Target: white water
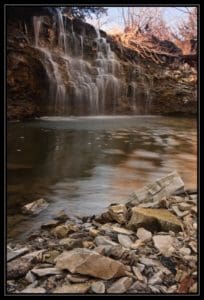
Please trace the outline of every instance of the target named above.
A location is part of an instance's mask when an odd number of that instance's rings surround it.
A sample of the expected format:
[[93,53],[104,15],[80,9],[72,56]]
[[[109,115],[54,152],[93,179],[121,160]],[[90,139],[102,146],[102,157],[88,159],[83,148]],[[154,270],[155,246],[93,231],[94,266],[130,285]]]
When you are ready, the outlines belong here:
[[[105,38],[101,36],[100,30],[96,28],[96,58],[90,62],[85,59],[84,54],[84,38],[83,34],[77,34],[74,31],[72,22],[71,31],[67,29],[66,18],[64,18],[61,9],[56,9],[57,15],[53,27],[54,32],[57,33],[57,45],[50,46],[49,49],[42,33],[43,21],[43,17],[33,17],[34,32],[35,38],[35,43],[34,47],[43,53],[42,62],[46,69],[50,84],[49,103],[52,107],[54,114],[64,114],[69,113],[69,108],[71,104],[80,112],[91,115],[105,114],[106,111],[115,113],[117,105],[121,97],[126,94],[126,88],[124,88],[124,83],[120,78],[123,71],[119,61],[110,47],[110,45]],[[136,113],[138,112],[136,100],[137,88],[137,83],[133,80],[130,84],[132,91],[130,101],[132,106],[132,110]]]

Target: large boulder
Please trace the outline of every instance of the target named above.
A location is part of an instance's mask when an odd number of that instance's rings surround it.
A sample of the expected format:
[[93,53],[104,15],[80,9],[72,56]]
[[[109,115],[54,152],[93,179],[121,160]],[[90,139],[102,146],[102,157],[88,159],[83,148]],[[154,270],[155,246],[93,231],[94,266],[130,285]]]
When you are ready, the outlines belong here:
[[184,186],[184,183],[181,178],[176,171],[175,171],[166,176],[159,179],[154,182],[149,184],[135,192],[131,193],[130,199],[129,206],[135,206],[141,203],[151,202],[149,201],[155,202],[160,201],[163,197],[167,197],[180,190],[183,190]]
[[93,276],[93,277],[107,280],[116,277],[125,276],[127,270],[126,266],[119,262],[107,257],[105,257],[97,253],[97,252],[86,249],[81,248],[77,248],[70,251],[65,251],[60,255],[56,259],[56,267],[60,269],[64,269],[68,270],[72,273],[76,273]]
[[140,226],[152,232],[157,231],[171,231],[169,230],[176,232],[182,231],[182,224],[178,218],[166,209],[155,209],[138,207],[134,207],[133,209],[132,207],[132,215],[127,227],[133,230],[137,230]]

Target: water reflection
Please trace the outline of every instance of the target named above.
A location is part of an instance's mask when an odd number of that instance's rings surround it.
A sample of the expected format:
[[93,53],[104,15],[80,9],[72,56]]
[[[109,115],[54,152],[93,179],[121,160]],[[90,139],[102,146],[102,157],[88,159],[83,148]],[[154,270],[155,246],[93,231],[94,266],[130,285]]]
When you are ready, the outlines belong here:
[[22,217],[19,209],[26,203],[42,197],[51,203],[48,208],[36,217],[20,220],[16,217],[14,222],[10,222],[8,228],[9,236],[17,236],[24,231],[25,225],[31,230],[41,222],[47,220],[57,211],[62,208],[70,215],[88,215],[101,212],[112,202],[124,202],[132,191],[174,170],[178,170],[187,187],[194,187],[197,181],[196,176],[197,153],[196,142],[196,121],[192,119],[159,117],[143,117],[76,118],[64,119],[41,120],[23,123],[8,123],[7,152],[7,203],[9,216],[18,215]]

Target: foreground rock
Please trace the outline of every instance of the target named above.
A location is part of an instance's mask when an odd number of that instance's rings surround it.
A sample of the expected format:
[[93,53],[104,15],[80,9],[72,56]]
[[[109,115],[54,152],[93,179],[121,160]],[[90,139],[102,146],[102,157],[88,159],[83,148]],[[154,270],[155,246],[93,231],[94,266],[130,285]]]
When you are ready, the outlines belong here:
[[184,186],[184,184],[181,178],[178,174],[177,172],[172,172],[171,174],[155,181],[156,182],[147,185],[143,188],[131,194],[130,203],[133,206],[140,204],[140,203],[153,202],[161,200],[163,197],[167,197],[178,191],[183,190]]
[[174,244],[174,240],[171,236],[167,235],[156,235],[153,237],[153,241],[155,246],[163,255],[167,256],[171,256],[175,249],[173,246]]
[[111,205],[109,208],[109,212],[108,210],[110,217],[111,215],[112,219],[120,224],[124,224],[126,222],[127,218],[127,214],[128,212],[126,206],[122,204],[117,204],[119,205]]
[[86,249],[76,248],[75,250],[63,252],[61,255],[56,258],[56,267],[60,269],[67,270],[73,273],[79,273],[83,275],[89,275],[97,278],[104,279],[110,279],[114,277],[118,277],[126,275],[127,268],[121,263],[112,259],[103,256],[98,254],[97,252]]
[[70,284],[64,285],[60,287],[58,287],[52,292],[55,293],[64,293],[73,294],[71,293],[81,294],[85,293],[89,290],[90,286],[90,284],[84,283],[80,284]]
[[40,199],[39,199],[23,206],[22,211],[22,213],[27,214],[35,214],[33,215],[37,214],[48,207],[49,203],[48,205],[47,201],[42,198]]
[[132,216],[128,224],[128,228],[135,230],[140,227],[143,227],[148,230],[152,232],[157,231],[173,231],[177,232],[182,231],[182,224],[180,220],[174,215],[172,213],[165,209],[155,209],[147,208],[135,207],[133,208],[132,209]]
[[123,277],[118,280],[112,285],[111,286],[111,287],[107,289],[107,293],[125,293],[131,285],[133,281],[133,279],[129,277]]

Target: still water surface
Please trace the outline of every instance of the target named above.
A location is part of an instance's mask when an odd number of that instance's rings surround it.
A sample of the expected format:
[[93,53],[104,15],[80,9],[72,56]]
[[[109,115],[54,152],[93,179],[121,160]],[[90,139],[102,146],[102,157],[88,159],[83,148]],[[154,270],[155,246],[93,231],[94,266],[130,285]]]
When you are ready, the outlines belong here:
[[[101,213],[111,203],[125,203],[129,195],[135,190],[150,182],[175,170],[179,172],[187,188],[195,188],[197,181],[197,141],[196,120],[191,118],[183,118],[152,116],[102,116],[98,117],[75,117],[71,118],[53,117],[46,117],[36,120],[22,123],[10,122],[7,127],[7,199],[8,221],[8,238],[21,238],[35,230],[41,223],[51,219],[53,215],[61,209],[65,210],[68,215],[75,216],[81,216]],[[25,204],[40,198],[45,198],[49,203],[48,208],[35,217],[21,216],[21,207]]]

